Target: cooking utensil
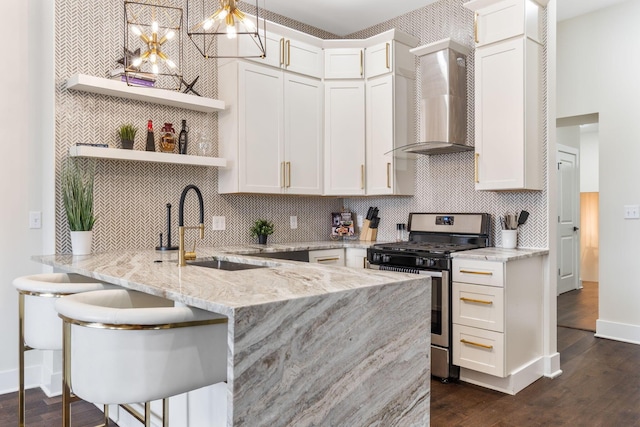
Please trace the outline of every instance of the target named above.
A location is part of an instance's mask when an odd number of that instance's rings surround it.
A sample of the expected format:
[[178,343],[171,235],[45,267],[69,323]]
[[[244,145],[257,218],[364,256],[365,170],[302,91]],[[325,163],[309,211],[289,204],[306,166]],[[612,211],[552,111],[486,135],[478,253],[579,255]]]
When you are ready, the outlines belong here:
[[367,212],[366,217],[365,219],[369,220],[373,219],[373,207],[369,207]]
[[374,217],[372,221],[371,220],[370,228],[374,229],[378,228],[379,223],[380,219],[379,217]]
[[524,211],[521,211],[519,216],[518,218],[517,225],[519,226],[524,224],[528,218],[529,217],[529,213],[528,212],[523,210]]

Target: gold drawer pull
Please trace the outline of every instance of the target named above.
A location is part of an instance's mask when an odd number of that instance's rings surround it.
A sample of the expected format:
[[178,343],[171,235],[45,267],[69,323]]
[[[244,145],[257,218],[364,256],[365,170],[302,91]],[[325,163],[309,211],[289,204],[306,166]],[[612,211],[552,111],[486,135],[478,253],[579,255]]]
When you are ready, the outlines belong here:
[[479,183],[479,176],[478,167],[480,153],[475,153],[474,171],[475,179],[475,183]]
[[491,276],[494,274],[491,272],[476,271],[466,270],[459,270],[460,273],[470,274],[483,275]]
[[386,53],[385,59],[386,57],[386,62],[385,64],[387,69],[391,69],[390,64],[390,44],[388,43],[386,43],[386,48],[385,55]]
[[387,188],[391,188],[391,164],[389,161],[387,164]]
[[481,300],[463,297],[460,297],[460,300],[464,302],[477,303],[482,304],[491,305],[494,303],[491,301]]
[[284,64],[285,60],[285,40],[286,39],[282,38],[280,40],[280,64],[281,66]]
[[290,188],[291,186],[291,162],[286,162],[287,177],[286,182],[286,188]]
[[364,53],[362,49],[360,52],[360,75],[363,76],[364,72]]
[[286,43],[286,64],[285,64],[288,68],[290,65],[290,60],[291,50],[290,48],[291,44],[290,40],[288,40],[284,43]]
[[493,349],[493,346],[474,342],[463,339],[461,339],[460,342],[464,344],[475,346],[487,349]]
[[341,259],[339,257],[335,257],[333,258],[321,258],[317,259],[318,264],[319,263],[326,262],[337,261]]

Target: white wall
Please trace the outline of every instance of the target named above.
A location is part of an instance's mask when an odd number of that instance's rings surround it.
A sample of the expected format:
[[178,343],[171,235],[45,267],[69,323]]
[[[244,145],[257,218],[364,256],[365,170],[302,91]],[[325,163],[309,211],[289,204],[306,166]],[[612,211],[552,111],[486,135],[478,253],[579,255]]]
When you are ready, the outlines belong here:
[[578,126],[567,126],[563,127],[558,127],[556,130],[557,139],[557,143],[560,144],[578,149],[580,148],[580,134]]
[[[3,58],[8,59],[0,69],[0,79],[3,83],[3,91],[0,106],[0,115],[4,127],[3,153],[0,157],[0,194],[2,201],[0,228],[0,340],[0,393],[17,389],[18,344],[17,331],[17,294],[11,283],[16,276],[41,272],[43,268],[29,258],[53,247],[53,216],[49,196],[45,196],[43,189],[51,187],[43,185],[46,175],[51,173],[51,162],[43,162],[43,158],[53,159],[52,150],[53,37],[51,20],[42,17],[52,15],[52,2],[44,0],[4,1],[0,3],[0,15],[5,18],[0,30],[0,37],[6,41],[3,51]],[[28,211],[43,211],[44,228],[37,230],[28,229]],[[38,367],[43,359],[36,351],[27,356],[27,364]],[[26,382],[40,382],[40,378],[31,377]],[[42,35],[50,30],[48,37]]]
[[640,37],[640,27],[637,22],[640,12],[640,1],[630,0],[600,11],[558,23],[557,117],[565,117],[595,112],[599,112],[599,139],[601,148],[599,152],[600,228],[600,277],[599,318],[597,324],[597,335],[640,344],[640,269],[638,243],[640,236],[640,220],[623,220],[623,205],[628,204],[640,204],[640,191],[638,169],[640,161],[640,82],[638,75],[640,56],[636,54]]
[[599,133],[597,125],[584,125],[580,131],[580,192],[599,192]]

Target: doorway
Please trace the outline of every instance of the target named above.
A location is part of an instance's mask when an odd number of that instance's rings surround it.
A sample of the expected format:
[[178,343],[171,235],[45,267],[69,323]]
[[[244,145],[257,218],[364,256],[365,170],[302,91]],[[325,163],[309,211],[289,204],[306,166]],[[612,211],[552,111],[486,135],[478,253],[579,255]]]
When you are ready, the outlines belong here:
[[[594,331],[598,315],[599,275],[599,217],[598,213],[599,199],[598,176],[599,162],[598,113],[586,115],[557,119],[558,162],[567,162],[563,165],[559,164],[558,185],[564,187],[565,193],[570,185],[562,180],[571,170],[571,156],[567,157],[567,151],[575,152],[577,156],[575,162],[579,170],[579,175],[577,188],[571,198],[577,200],[576,213],[576,240],[567,239],[568,226],[562,231],[562,220],[559,225],[559,256],[558,265],[560,270],[558,278],[558,325],[578,329]],[[563,216],[563,209],[567,210],[564,214],[565,218],[559,218],[567,223],[571,204],[567,199],[568,195],[562,195],[563,189],[559,187],[559,215]],[[570,243],[577,244],[577,258],[573,258],[572,263],[568,263],[571,253],[568,249]],[[570,277],[574,261],[577,277]],[[566,278],[575,279],[575,284]],[[562,166],[566,167],[563,171],[559,170]]]

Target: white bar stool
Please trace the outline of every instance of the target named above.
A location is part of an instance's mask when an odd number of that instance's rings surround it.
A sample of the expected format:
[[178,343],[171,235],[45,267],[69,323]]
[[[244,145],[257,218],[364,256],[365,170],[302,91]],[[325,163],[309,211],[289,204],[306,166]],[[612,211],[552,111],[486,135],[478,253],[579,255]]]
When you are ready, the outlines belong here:
[[104,283],[92,278],[76,274],[50,273],[25,276],[14,279],[13,286],[17,289],[19,297],[19,390],[18,394],[19,426],[23,427],[25,423],[25,410],[24,395],[25,391],[24,372],[24,355],[26,351],[34,349],[43,350],[62,350],[62,322],[59,318],[54,307],[55,300],[61,297],[77,293],[105,289],[116,289],[116,286]]
[[[117,289],[76,294],[57,301],[55,307],[63,321],[63,426],[70,427],[70,401],[72,392],[83,400],[106,405],[117,403],[146,425],[150,426],[150,401],[163,399],[163,427],[168,425],[168,397],[224,381],[227,377],[227,317],[188,306],[173,306],[173,301],[131,290]],[[144,416],[133,409],[129,404],[146,402]],[[105,425],[108,425],[108,414],[105,409]]]

